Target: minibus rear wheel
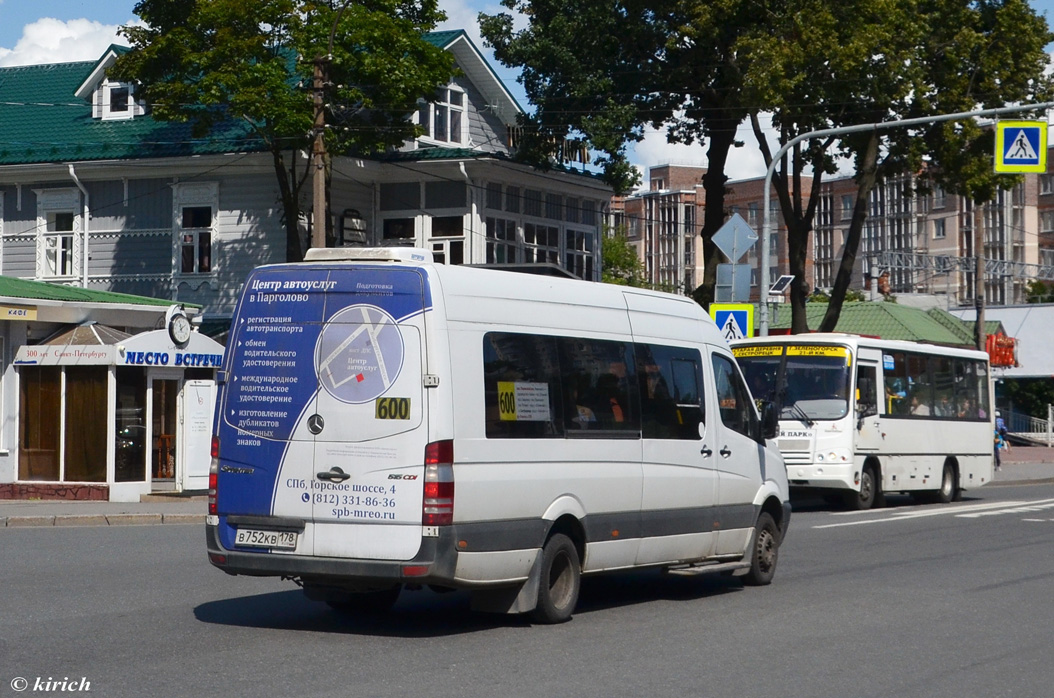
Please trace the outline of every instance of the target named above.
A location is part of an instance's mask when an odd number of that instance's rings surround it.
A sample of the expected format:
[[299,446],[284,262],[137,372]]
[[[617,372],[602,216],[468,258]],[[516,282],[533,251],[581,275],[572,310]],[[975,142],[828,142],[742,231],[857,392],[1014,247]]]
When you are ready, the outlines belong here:
[[549,538],[542,550],[542,554],[537,604],[531,615],[536,622],[548,624],[562,623],[570,619],[577,602],[581,585],[581,569],[577,549],[569,537],[558,532]]

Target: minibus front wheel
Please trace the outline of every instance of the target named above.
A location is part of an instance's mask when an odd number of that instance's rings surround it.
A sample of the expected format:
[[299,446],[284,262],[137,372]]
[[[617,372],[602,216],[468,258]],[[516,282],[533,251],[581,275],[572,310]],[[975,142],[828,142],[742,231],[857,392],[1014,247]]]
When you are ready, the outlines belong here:
[[775,574],[778,559],[778,555],[781,538],[781,533],[772,516],[767,512],[761,512],[756,524],[750,570],[743,578],[745,584],[752,586],[761,586],[770,584]]

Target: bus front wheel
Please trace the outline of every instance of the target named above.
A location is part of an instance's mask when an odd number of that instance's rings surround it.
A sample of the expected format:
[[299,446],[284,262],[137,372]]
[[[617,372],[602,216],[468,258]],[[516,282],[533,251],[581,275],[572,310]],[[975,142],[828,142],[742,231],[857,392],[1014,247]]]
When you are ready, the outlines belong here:
[[864,465],[860,478],[860,492],[848,492],[845,499],[848,508],[852,510],[868,510],[880,503],[879,484],[876,471],[873,465],[869,463]]

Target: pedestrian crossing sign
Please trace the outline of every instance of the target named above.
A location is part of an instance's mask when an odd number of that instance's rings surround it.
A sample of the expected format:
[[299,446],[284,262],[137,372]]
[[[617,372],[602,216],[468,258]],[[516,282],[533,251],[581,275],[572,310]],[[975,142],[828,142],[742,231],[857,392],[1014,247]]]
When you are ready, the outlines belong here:
[[753,336],[753,325],[754,305],[748,304],[712,303],[710,307],[710,314],[722,335],[727,341],[749,337]]
[[1046,173],[1047,137],[1048,124],[1044,121],[1004,121],[997,123],[995,154],[995,171],[1001,173]]

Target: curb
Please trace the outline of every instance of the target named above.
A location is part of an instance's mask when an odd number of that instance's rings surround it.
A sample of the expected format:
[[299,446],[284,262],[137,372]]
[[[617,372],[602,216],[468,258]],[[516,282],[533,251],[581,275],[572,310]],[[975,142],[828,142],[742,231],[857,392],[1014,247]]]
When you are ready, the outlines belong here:
[[114,514],[112,515],[65,515],[0,517],[0,527],[20,528],[70,526],[116,526],[123,525],[192,524],[205,525],[205,514]]
[[1023,485],[1033,485],[1054,484],[1054,478],[1037,478],[1033,479],[1007,480],[994,480],[983,487],[1006,487]]

